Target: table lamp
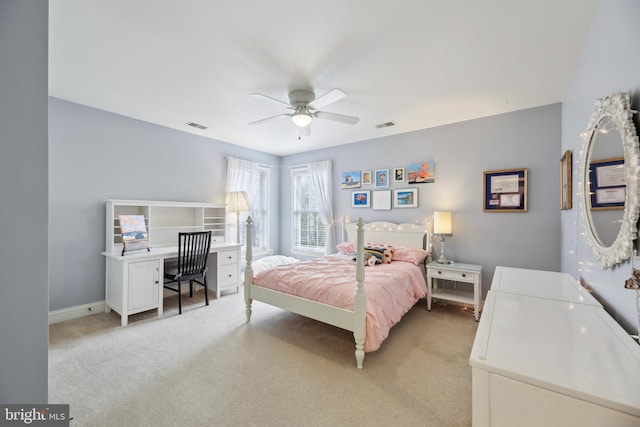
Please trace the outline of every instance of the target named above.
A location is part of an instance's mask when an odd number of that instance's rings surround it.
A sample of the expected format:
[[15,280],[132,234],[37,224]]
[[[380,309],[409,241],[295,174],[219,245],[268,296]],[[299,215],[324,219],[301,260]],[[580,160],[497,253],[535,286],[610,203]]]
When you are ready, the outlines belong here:
[[235,212],[237,220],[237,234],[236,243],[240,243],[240,212],[250,211],[250,206],[247,194],[245,191],[234,191],[227,194],[227,208],[228,212]]
[[439,263],[448,264],[453,262],[447,259],[445,255],[445,237],[452,235],[451,212],[435,211],[433,224],[434,228],[434,236],[440,237],[441,246],[440,251],[439,257],[436,261]]

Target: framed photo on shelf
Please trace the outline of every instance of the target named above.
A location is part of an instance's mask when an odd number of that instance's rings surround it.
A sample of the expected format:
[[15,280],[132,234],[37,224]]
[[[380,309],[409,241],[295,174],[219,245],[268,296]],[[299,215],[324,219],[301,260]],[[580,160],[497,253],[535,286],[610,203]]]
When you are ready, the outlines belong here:
[[356,190],[352,192],[352,207],[356,208],[360,207],[367,208],[371,206],[370,194],[370,190]]
[[418,208],[418,189],[398,189],[393,191],[393,208]]
[[389,169],[383,169],[381,170],[376,170],[375,173],[375,187],[388,187],[389,185]]
[[572,208],[572,171],[571,167],[572,161],[572,154],[571,150],[566,150],[560,160],[560,186],[561,198],[560,202],[561,206],[561,210],[568,210]]
[[378,190],[372,192],[372,210],[391,210],[391,190]]
[[405,169],[403,168],[395,168],[394,171],[394,177],[393,181],[396,182],[404,182],[405,178]]
[[600,160],[591,161],[589,170],[590,192],[590,206],[591,210],[607,210],[624,209],[626,197],[626,184],[625,177],[624,158],[612,158]]
[[523,168],[519,169],[497,170],[483,172],[483,212],[527,212],[528,208],[528,197],[527,193],[528,181],[528,168]]
[[361,172],[362,176],[362,182],[363,186],[365,184],[370,185],[371,183],[371,171],[363,171]]

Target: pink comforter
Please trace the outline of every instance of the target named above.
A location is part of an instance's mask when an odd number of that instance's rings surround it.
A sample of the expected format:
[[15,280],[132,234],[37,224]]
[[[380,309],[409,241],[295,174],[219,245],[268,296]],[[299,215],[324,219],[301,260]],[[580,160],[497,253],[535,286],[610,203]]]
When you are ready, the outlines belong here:
[[[412,263],[399,261],[365,268],[365,290],[367,302],[365,352],[376,351],[388,335],[389,331],[418,300],[426,295],[426,283],[420,268]],[[288,265],[284,265],[259,273],[254,279],[254,284],[260,286],[338,307],[353,310],[353,304],[356,280],[355,263],[350,256],[336,254]]]

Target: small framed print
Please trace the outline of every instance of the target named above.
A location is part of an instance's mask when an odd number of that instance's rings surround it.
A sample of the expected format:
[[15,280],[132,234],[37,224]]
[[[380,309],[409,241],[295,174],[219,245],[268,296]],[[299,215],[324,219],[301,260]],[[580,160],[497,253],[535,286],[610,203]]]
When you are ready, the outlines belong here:
[[389,169],[385,169],[381,170],[376,170],[375,173],[375,186],[378,187],[388,187],[389,185]]
[[589,166],[590,204],[591,210],[605,210],[624,209],[626,197],[626,184],[625,177],[624,158],[615,158],[591,161]]
[[403,168],[395,168],[394,171],[394,182],[404,182],[405,178],[405,169]]
[[394,208],[418,208],[418,189],[398,189],[394,190],[393,203]]
[[362,184],[365,185],[365,184],[370,185],[371,183],[371,171],[363,171],[361,172],[362,178]]
[[483,172],[483,212],[527,212],[528,208],[528,197],[527,193],[528,179],[528,168],[518,169],[487,171]]
[[371,206],[370,194],[370,190],[359,190],[357,191],[352,191],[352,207],[356,208],[360,207],[367,208]]
[[561,158],[560,161],[560,172],[561,210],[568,210],[572,208],[572,171],[571,167],[572,159],[572,154],[571,150],[567,150]]
[[361,171],[350,171],[348,172],[343,172],[341,178],[341,188],[345,189],[356,188],[360,188],[361,184]]
[[391,190],[378,190],[372,192],[372,210],[391,210]]

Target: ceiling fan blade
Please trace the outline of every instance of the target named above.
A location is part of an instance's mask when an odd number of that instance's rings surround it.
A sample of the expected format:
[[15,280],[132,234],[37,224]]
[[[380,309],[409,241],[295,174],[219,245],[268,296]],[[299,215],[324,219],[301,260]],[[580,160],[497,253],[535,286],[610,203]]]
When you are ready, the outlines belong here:
[[252,122],[249,123],[249,125],[255,125],[270,121],[277,118],[284,117],[289,117],[292,115],[290,114],[280,114],[278,115],[262,119]]
[[359,119],[358,117],[349,116],[345,115],[325,112],[319,111],[313,112],[313,116],[319,119],[323,119],[335,121],[354,125],[358,123]]
[[251,93],[250,96],[254,97],[254,98],[266,100],[270,102],[275,103],[279,105],[283,105],[290,108],[292,107],[289,103],[282,101],[279,100],[263,94],[257,93]]
[[345,92],[339,89],[332,89],[332,90],[321,96],[317,98],[313,101],[308,104],[308,107],[315,110],[320,109],[330,104],[346,97],[347,96]]

